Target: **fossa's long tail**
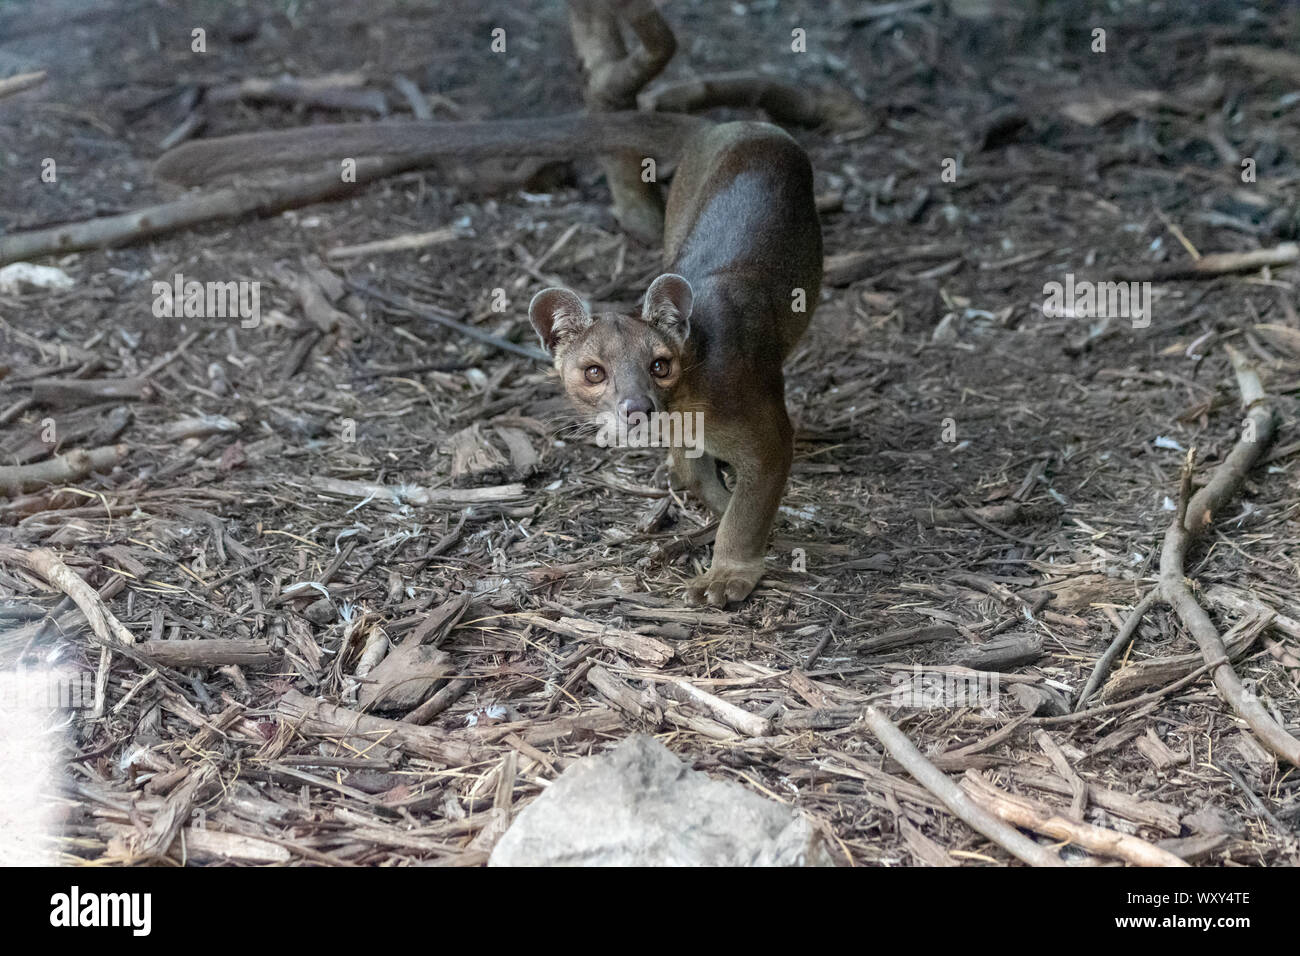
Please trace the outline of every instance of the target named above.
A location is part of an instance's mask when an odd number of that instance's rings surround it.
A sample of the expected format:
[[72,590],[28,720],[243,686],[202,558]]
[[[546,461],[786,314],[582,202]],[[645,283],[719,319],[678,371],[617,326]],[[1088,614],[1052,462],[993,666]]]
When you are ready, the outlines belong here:
[[682,114],[628,111],[593,114],[567,114],[549,117],[462,122],[450,121],[398,121],[315,125],[295,129],[262,132],[191,141],[161,156],[155,170],[158,177],[186,185],[198,185],[229,173],[257,171],[371,156],[388,157],[400,156],[473,159],[510,156],[564,159],[629,151],[662,160],[676,159],[688,137],[709,123],[705,120]]

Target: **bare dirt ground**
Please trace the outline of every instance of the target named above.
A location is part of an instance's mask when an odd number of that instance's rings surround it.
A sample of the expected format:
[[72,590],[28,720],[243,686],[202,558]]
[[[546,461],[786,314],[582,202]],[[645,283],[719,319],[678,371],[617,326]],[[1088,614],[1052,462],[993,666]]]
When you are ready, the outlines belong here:
[[[0,653],[7,666],[49,659],[105,680],[103,713],[74,719],[57,849],[63,862],[482,863],[510,817],[573,761],[633,732],[653,732],[696,767],[802,809],[846,864],[988,865],[1012,858],[958,821],[887,756],[859,717],[875,702],[955,781],[968,771],[1070,816],[1159,843],[1199,865],[1300,863],[1300,778],[1259,744],[1202,670],[1198,648],[1167,607],[1150,611],[1108,684],[1079,716],[1064,716],[1130,609],[1153,584],[1187,448],[1202,482],[1238,440],[1243,414],[1225,346],[1253,361],[1283,414],[1278,441],[1185,566],[1221,633],[1265,606],[1282,616],[1242,645],[1235,669],[1279,724],[1300,732],[1300,495],[1295,473],[1300,351],[1294,266],[1154,284],[1150,324],[1043,315],[1044,284],[1265,247],[1295,238],[1300,75],[1240,62],[1231,47],[1295,45],[1300,16],[1286,4],[1135,4],[1096,23],[1073,4],[975,23],[924,6],[883,17],[846,3],[671,3],[664,9],[680,40],[668,77],[761,64],[807,83],[836,83],[863,99],[871,121],[851,132],[795,131],[814,159],[828,256],[861,253],[852,272],[829,283],[807,339],[787,367],[787,398],[798,427],[795,466],[758,592],[729,612],[685,607],[680,586],[708,563],[711,520],[700,504],[667,491],[659,451],[610,453],[574,425],[549,370],[354,290],[336,300],[346,321],[322,331],[290,285],[313,267],[529,346],[528,298],[549,283],[630,305],[660,268],[657,253],[619,232],[590,159],[496,190],[489,168],[404,173],[337,201],[104,250],[41,259],[74,279],[67,290],[0,290],[0,465],[29,464],[82,447],[126,445],[119,465],[69,486],[0,495]],[[132,209],[181,194],[152,177],[160,142],[189,114],[195,91],[243,78],[360,71],[398,116],[410,114],[390,81],[402,73],[421,87],[440,119],[546,115],[579,109],[582,88],[560,4],[50,2],[0,4],[0,75],[48,68],[46,85],[0,102],[0,229],[7,233]],[[86,580],[139,642],[246,641],[244,663],[199,668],[188,658],[114,652],[105,664],[80,611],[14,555],[49,548]],[[151,282],[260,281],[261,322],[155,318]],[[421,660],[439,695],[420,715],[369,706],[365,671],[388,642]],[[235,100],[207,110],[204,136],[372,116]],[[749,736],[667,693],[682,678],[769,721],[770,736]],[[454,238],[419,250],[308,264],[331,248],[452,226]],[[942,677],[996,692],[974,701],[923,699]],[[76,381],[128,380],[118,396],[79,392]],[[507,29],[508,54],[487,51],[495,26]],[[208,27],[208,53],[190,52],[193,27]],[[790,52],[794,27],[807,29],[808,54]],[[314,699],[347,709],[302,716]],[[45,157],[57,160],[57,182],[40,181]],[[1096,25],[1107,28],[1105,53],[1090,50]]]

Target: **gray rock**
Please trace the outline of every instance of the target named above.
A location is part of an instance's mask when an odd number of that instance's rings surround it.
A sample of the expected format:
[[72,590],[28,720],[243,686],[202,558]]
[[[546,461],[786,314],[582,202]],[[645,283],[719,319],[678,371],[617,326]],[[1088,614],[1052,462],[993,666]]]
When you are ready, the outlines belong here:
[[788,866],[833,865],[812,825],[789,808],[730,783],[718,781],[692,770],[657,741],[637,734],[603,755],[585,758],[569,768],[520,814],[497,843],[488,863],[492,866]]

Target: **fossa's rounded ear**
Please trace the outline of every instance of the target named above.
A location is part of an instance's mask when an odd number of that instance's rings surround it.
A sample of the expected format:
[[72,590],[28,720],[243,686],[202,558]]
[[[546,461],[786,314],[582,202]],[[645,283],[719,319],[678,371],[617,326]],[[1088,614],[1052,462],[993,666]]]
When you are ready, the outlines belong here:
[[552,287],[538,292],[532,299],[529,309],[529,318],[547,352],[553,355],[558,348],[590,326],[593,321],[585,306],[575,293],[567,289]]
[[689,323],[693,302],[693,291],[688,281],[682,276],[670,273],[659,276],[650,286],[644,298],[642,318],[647,322],[679,340],[684,340],[689,332]]

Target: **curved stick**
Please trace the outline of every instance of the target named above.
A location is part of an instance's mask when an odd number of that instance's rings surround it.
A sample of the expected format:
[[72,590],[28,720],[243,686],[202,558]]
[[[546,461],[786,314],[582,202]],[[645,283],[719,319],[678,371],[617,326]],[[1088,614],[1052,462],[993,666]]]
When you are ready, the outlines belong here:
[[1255,734],[1276,756],[1300,767],[1300,742],[1274,719],[1252,693],[1246,691],[1234,669],[1215,625],[1193,596],[1184,576],[1185,555],[1191,543],[1209,526],[1214,516],[1240,488],[1244,478],[1272,441],[1279,421],[1276,408],[1263,389],[1257,373],[1236,350],[1227,348],[1248,413],[1242,438],[1212,475],[1210,482],[1194,495],[1190,495],[1191,453],[1183,473],[1179,512],[1165,534],[1160,563],[1160,591],[1199,646],[1219,691]]

